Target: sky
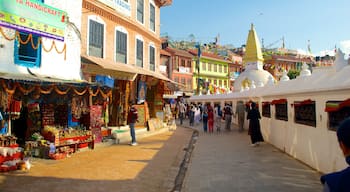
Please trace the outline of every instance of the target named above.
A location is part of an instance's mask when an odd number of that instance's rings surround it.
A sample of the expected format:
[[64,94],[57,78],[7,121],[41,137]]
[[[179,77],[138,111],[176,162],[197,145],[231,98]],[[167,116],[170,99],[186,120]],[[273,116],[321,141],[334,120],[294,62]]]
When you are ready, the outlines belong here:
[[341,48],[344,53],[350,54],[350,0],[173,0],[172,5],[160,8],[160,21],[161,35],[167,35],[174,40],[190,40],[189,36],[193,34],[197,42],[202,43],[214,42],[215,37],[219,35],[219,44],[224,45],[230,44],[237,48],[246,43],[246,41],[251,24],[254,24],[258,37],[265,47],[274,48],[282,46],[282,38],[284,38],[286,48],[296,50],[302,50],[306,52],[308,49],[308,42],[310,42],[311,53],[315,55],[322,55],[324,51],[334,52],[335,47]]

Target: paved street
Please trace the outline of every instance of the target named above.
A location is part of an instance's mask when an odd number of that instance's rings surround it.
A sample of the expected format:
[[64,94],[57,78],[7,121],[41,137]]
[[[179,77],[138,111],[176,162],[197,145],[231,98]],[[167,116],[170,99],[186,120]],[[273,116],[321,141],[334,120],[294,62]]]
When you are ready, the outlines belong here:
[[263,144],[258,147],[250,147],[250,138],[246,132],[240,133],[235,129],[231,132],[215,133],[213,134],[203,133],[200,124],[193,128],[199,130],[199,136],[192,155],[191,160],[185,179],[183,187],[184,192],[273,192],[309,192],[322,191],[322,187],[319,181],[320,174],[268,144]]
[[183,150],[188,144],[193,131],[189,129],[179,128],[175,131],[171,131],[148,137],[143,138],[138,140],[139,146],[131,146],[124,144],[114,145],[77,153],[63,160],[42,160],[34,159],[32,170],[26,172],[17,171],[3,174],[0,174],[0,192],[60,192],[161,192],[170,191],[174,185],[174,181],[179,169],[184,154]]
[[[52,160],[34,159],[32,169],[27,172],[17,171],[0,175],[0,192],[20,192],[24,191],[33,192],[39,191],[62,192],[100,192],[141,192],[168,192],[173,189],[175,179],[179,172],[180,165],[186,153],[184,150],[190,142],[193,130],[178,126],[176,131],[168,131],[155,135],[138,139],[139,145],[134,147],[124,144],[114,145],[77,153],[66,159],[57,161]],[[194,129],[199,131],[182,187],[182,192],[240,192],[253,192],[257,191],[268,192],[280,191],[291,192],[305,192],[322,191],[322,187],[319,183],[319,174],[305,165],[281,152],[269,144],[264,144],[258,147],[251,147],[247,132],[241,133],[235,131],[210,134],[202,132],[201,126],[197,125]]]

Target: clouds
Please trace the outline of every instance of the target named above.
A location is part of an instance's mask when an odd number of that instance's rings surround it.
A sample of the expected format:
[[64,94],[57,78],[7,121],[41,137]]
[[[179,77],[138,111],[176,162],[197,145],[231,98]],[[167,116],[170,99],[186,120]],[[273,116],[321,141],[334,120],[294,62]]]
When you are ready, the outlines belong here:
[[340,44],[340,49],[347,55],[349,55],[350,53],[350,40],[343,40],[345,41],[341,41]]

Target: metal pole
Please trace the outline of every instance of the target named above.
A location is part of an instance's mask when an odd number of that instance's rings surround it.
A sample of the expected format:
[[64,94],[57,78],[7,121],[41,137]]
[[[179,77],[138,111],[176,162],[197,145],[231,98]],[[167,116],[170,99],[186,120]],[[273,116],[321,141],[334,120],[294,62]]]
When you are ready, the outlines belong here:
[[199,81],[200,73],[200,60],[201,54],[200,45],[199,43],[196,45],[197,49],[197,66],[196,64],[197,70],[197,92],[196,90],[197,94],[198,95],[199,95],[200,89],[199,85],[200,79]]
[[199,77],[200,73],[199,75],[200,71],[199,67],[200,63],[200,58],[198,55],[197,66],[197,95],[199,95],[200,89],[199,83],[200,81],[199,79],[200,75]]

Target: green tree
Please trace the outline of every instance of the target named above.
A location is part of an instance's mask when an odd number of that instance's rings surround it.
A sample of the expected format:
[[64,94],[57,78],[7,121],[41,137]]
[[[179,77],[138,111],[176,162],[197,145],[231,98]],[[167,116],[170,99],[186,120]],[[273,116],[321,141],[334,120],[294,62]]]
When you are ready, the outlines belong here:
[[290,79],[294,79],[298,76],[300,75],[300,70],[297,70],[291,69],[287,72],[289,73],[287,74]]

